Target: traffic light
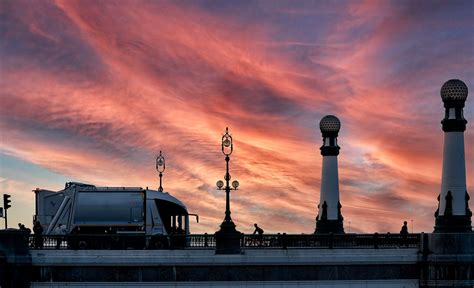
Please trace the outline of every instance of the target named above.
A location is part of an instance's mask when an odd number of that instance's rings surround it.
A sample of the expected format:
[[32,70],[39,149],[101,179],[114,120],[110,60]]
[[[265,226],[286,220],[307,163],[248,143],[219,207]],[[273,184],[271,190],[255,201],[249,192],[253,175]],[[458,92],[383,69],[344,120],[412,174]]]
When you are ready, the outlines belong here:
[[12,195],[4,194],[3,197],[3,205],[5,210],[6,210],[11,207],[10,202],[11,204],[11,200],[9,199],[11,196]]

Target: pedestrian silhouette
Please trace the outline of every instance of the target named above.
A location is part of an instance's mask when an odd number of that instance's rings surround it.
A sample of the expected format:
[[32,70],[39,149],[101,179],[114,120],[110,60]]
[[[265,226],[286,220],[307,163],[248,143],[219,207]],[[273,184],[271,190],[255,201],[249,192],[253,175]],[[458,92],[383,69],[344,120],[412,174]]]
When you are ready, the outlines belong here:
[[407,221],[404,221],[404,223],[400,231],[400,235],[402,236],[402,241],[401,246],[405,246],[408,247],[408,234],[409,234],[407,225]]
[[31,232],[32,231],[28,228],[26,228],[26,226],[24,224],[20,223],[18,223],[19,229],[19,230],[24,231],[26,231],[29,235]]
[[35,249],[42,249],[43,247],[43,237],[42,235],[44,230],[40,223],[40,221],[35,221],[33,228],[34,236],[34,243]]
[[407,221],[404,221],[404,223],[400,231],[400,234],[403,235],[407,235],[409,234],[407,225]]

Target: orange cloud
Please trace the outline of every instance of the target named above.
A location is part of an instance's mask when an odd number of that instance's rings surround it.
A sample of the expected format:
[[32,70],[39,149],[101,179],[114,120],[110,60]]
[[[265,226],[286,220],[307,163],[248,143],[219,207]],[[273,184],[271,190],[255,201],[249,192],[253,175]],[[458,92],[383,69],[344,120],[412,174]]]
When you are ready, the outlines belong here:
[[[443,107],[436,91],[447,76],[437,73],[448,60],[419,57],[420,65],[400,64],[412,47],[399,51],[399,39],[405,39],[408,44],[418,41],[404,38],[418,24],[413,17],[401,17],[407,8],[393,10],[393,4],[373,2],[314,10],[334,14],[334,22],[322,23],[327,32],[315,35],[309,28],[301,33],[318,39],[315,43],[283,29],[291,29],[291,21],[282,27],[268,15],[261,16],[267,25],[251,26],[237,16],[230,17],[207,11],[197,4],[184,6],[174,2],[109,1],[104,2],[58,1],[48,2],[18,2],[7,4],[5,43],[1,45],[0,56],[8,55],[0,71],[0,106],[1,152],[63,175],[94,184],[114,186],[157,186],[153,163],[158,150],[163,150],[168,161],[164,181],[165,189],[183,200],[191,211],[201,214],[201,223],[192,227],[195,233],[216,231],[224,215],[224,193],[215,190],[215,181],[224,177],[224,160],[220,150],[220,136],[227,126],[234,135],[235,149],[231,162],[231,176],[241,182],[241,189],[232,193],[232,216],[241,231],[249,232],[256,221],[268,232],[309,233],[314,231],[319,195],[321,168],[319,120],[324,114],[336,114],[342,119],[340,164],[341,198],[346,224],[357,232],[398,231],[403,220],[414,219],[416,230],[431,231],[441,168],[442,132],[439,125]],[[277,17],[307,17],[313,14],[282,6]],[[472,146],[474,137],[471,129],[466,132],[466,147]],[[472,169],[474,155],[467,149],[468,174]],[[422,71],[422,82],[410,79]],[[422,24],[426,26],[432,16],[428,14]],[[454,48],[440,47],[446,53]],[[467,106],[466,118],[472,114]]]

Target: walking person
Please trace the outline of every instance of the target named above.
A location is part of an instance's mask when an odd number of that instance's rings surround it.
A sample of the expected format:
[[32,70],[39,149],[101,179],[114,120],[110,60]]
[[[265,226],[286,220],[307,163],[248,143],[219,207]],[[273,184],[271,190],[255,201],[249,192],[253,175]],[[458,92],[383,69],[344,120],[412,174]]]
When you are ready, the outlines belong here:
[[400,231],[400,235],[402,236],[402,245],[408,247],[408,234],[409,234],[407,225],[407,221],[404,221],[404,223]]
[[34,236],[34,243],[35,249],[42,249],[43,247],[43,235],[42,235],[44,230],[40,223],[40,221],[35,221],[33,228]]

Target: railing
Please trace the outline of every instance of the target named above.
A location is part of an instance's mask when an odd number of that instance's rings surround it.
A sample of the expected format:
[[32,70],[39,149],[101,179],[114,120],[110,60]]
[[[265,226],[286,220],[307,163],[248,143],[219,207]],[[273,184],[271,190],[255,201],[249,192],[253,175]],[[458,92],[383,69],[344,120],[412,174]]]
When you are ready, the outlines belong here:
[[243,235],[241,246],[247,248],[280,248],[284,249],[291,248],[308,248],[331,249],[362,249],[364,248],[369,249],[404,248],[420,248],[420,234],[399,235],[399,234],[376,234],[345,234],[341,235],[325,234],[292,235],[288,234],[266,235]]
[[163,236],[165,235],[152,236],[140,235],[106,234],[104,235],[44,235],[40,236],[30,235],[29,240],[29,247],[33,249],[85,249],[108,250],[131,249],[193,249],[195,248],[204,249],[208,248],[213,249],[215,246],[215,239],[214,235],[203,234],[199,235],[195,234],[191,235],[173,235]]
[[[126,235],[110,234],[112,235],[47,235],[39,236],[31,235],[29,239],[29,246],[33,249],[86,249],[107,250],[130,249],[214,249],[216,245],[214,234],[170,235],[164,236]],[[296,235],[294,234],[252,235],[241,234],[241,247],[245,249],[281,249],[302,248],[325,249],[376,249],[399,248],[419,248],[421,241],[421,234],[411,234],[407,235],[393,234],[376,234],[346,234],[342,235],[324,234],[306,234]]]

